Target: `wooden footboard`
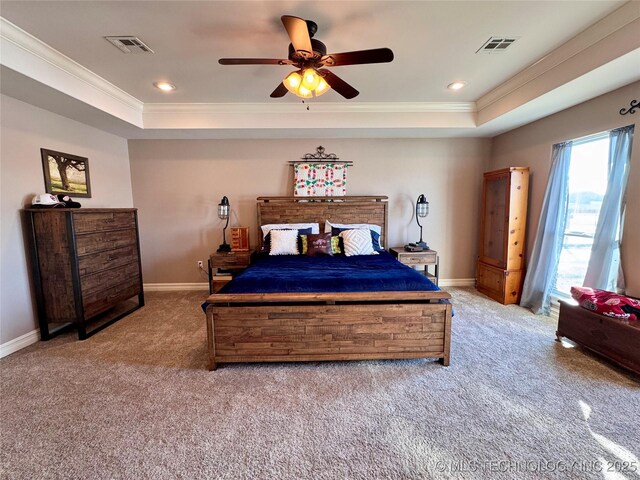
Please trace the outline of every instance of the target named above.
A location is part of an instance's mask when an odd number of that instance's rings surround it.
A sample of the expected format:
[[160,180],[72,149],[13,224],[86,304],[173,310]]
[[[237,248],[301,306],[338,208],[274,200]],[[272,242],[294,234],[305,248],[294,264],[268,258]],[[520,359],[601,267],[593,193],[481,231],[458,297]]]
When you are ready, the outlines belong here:
[[438,358],[445,365],[449,365],[451,325],[451,305],[447,303],[431,303],[450,296],[446,291],[432,292],[395,292],[312,294],[213,294],[207,301],[207,330],[209,369],[214,370],[219,363],[347,360],[377,359]]

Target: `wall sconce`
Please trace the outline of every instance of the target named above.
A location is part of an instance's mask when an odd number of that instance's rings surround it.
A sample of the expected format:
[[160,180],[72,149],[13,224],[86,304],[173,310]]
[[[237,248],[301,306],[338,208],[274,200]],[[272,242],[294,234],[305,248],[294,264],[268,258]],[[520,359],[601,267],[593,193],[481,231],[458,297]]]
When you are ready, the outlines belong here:
[[223,229],[223,244],[220,245],[217,251],[218,253],[231,251],[231,246],[226,243],[226,229],[229,225],[230,211],[230,207],[228,199],[225,195],[223,197],[218,205],[218,217],[223,220],[226,219],[226,223]]
[[429,246],[423,240],[423,234],[422,236],[423,227],[420,222],[419,218],[424,218],[428,215],[429,211],[429,203],[426,199],[425,195],[421,194],[418,198],[416,202],[416,219],[417,223],[420,228],[420,240],[416,245],[424,249],[425,250],[429,250]]

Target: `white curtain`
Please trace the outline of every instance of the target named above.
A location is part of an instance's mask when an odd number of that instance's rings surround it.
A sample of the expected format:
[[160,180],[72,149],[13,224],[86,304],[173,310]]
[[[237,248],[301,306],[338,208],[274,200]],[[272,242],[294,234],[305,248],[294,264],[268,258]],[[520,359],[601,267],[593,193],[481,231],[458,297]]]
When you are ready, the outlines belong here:
[[630,161],[634,127],[629,126],[610,131],[609,162],[609,168],[607,186],[599,215],[587,271],[584,282],[584,286],[611,291],[617,291],[619,273],[621,273],[619,244],[621,221],[624,205],[624,197],[630,166]]
[[546,190],[530,263],[524,282],[520,305],[529,308],[536,314],[549,314],[550,308],[550,294],[555,281],[563,240],[567,216],[568,202],[568,179],[572,145],[572,141],[553,145],[552,166]]

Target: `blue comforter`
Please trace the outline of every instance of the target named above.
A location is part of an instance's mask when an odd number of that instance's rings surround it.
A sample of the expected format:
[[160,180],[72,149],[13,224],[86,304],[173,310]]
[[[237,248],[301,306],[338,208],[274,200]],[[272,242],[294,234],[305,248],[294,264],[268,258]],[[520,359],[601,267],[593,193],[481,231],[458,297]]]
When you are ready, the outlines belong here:
[[261,255],[245,270],[222,288],[218,293],[267,293],[290,292],[365,292],[388,291],[432,291],[440,289],[421,273],[399,262],[387,252],[381,252],[377,255],[347,257],[342,255],[309,257],[304,255],[290,256],[275,256]]

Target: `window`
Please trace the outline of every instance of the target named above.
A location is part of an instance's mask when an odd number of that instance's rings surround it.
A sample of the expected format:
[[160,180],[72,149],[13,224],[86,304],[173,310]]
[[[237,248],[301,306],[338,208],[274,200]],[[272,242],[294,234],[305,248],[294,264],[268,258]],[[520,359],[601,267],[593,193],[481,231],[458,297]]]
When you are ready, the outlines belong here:
[[562,246],[553,293],[560,297],[569,297],[571,286],[581,286],[584,280],[590,256],[594,235],[603,198],[607,187],[609,144],[609,132],[605,132],[573,141],[573,146],[571,152],[569,172],[569,200],[566,224],[563,239]]

